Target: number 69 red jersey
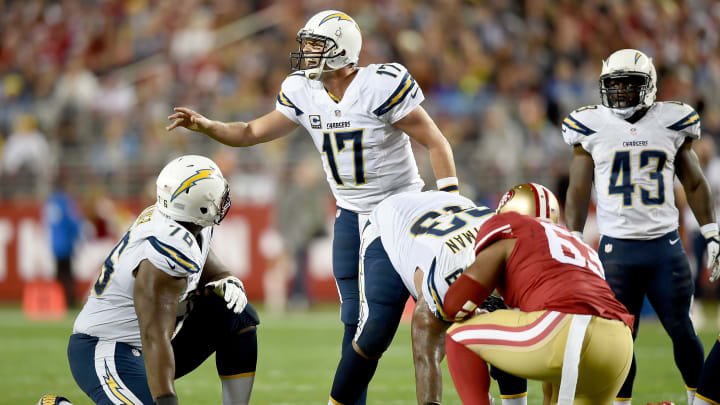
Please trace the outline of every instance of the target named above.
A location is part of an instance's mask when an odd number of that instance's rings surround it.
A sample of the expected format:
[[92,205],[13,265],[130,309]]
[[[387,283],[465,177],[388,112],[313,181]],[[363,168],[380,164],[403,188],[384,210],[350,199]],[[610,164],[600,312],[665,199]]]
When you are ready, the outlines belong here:
[[564,227],[528,216],[515,213],[505,213],[493,217],[483,224],[477,235],[475,250],[476,254],[485,247],[500,239],[516,239],[515,247],[506,264],[504,274],[500,279],[497,288],[508,306],[527,312],[546,310],[558,311],[563,313],[596,315],[604,318],[620,320],[632,328],[634,318],[616,298],[604,278],[604,271],[596,251],[579,239],[575,237]]

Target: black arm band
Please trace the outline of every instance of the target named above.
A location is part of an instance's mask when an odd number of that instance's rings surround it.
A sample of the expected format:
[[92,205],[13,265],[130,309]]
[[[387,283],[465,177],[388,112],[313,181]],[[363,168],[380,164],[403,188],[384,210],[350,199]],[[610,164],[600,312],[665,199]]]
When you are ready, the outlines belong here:
[[439,402],[425,402],[425,405],[441,405],[441,403]]
[[172,394],[168,394],[156,398],[155,401],[155,405],[178,405],[178,399],[176,395]]

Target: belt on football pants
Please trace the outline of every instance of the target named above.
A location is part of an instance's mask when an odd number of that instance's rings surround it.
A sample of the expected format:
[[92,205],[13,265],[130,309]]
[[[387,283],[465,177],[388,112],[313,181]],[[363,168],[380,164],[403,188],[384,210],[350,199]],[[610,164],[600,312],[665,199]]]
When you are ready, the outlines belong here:
[[563,361],[561,382],[559,388],[558,405],[572,405],[574,400],[577,383],[579,364],[583,341],[585,336],[586,330],[591,319],[591,315],[582,315],[574,314],[570,324]]

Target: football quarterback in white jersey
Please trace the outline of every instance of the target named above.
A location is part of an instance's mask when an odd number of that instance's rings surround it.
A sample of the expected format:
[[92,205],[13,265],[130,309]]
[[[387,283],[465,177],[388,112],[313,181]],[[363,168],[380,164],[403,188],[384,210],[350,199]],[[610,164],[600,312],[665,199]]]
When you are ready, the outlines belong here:
[[[159,404],[177,404],[173,380],[195,368],[215,351],[226,360],[217,362],[220,377],[247,373],[246,378],[223,379],[224,404],[248,403],[257,350],[255,327],[258,323],[255,311],[248,305],[242,283],[221,265],[210,249],[214,225],[220,224],[230,208],[228,184],[214,162],[202,156],[186,155],[175,159],[166,165],[157,178],[157,202],[142,212],[107,257],[85,305],[76,319],[68,350],[69,361],[73,375],[78,384],[96,404],[154,403]],[[232,346],[243,346],[242,353]]]
[[168,118],[173,121],[166,129],[171,130],[179,126],[201,132],[226,145],[241,147],[267,142],[286,135],[301,126],[310,134],[322,159],[327,179],[338,206],[335,224],[333,247],[333,270],[341,299],[341,319],[345,326],[343,350],[352,350],[350,343],[357,327],[358,311],[358,270],[360,231],[371,210],[386,197],[405,191],[419,191],[423,186],[410,145],[410,137],[427,148],[438,188],[444,191],[458,191],[452,151],[448,142],[420,104],[424,98],[422,90],[404,66],[398,63],[373,64],[363,67],[357,66],[362,42],[360,28],[348,14],[334,10],[324,10],[312,16],[297,34],[299,50],[290,54],[292,72],[283,82],[277,98],[275,110],[253,121],[227,123],[211,120],[188,108],[178,106]]
[[[444,331],[453,319],[448,318],[443,309],[443,301],[450,285],[475,260],[473,248],[477,231],[497,210],[486,207],[478,207],[470,200],[462,196],[436,191],[403,193],[387,198],[374,209],[362,234],[360,283],[361,287],[361,306],[358,330],[353,341],[354,352],[344,353],[335,377],[335,385],[349,385],[348,395],[340,398],[332,397],[331,403],[353,403],[370,381],[380,358],[392,341],[409,295],[417,301],[412,320],[412,334],[416,381],[416,395],[419,403],[440,403],[442,387],[440,363],[444,354]],[[523,184],[510,190],[502,200],[498,209],[502,212],[509,210],[545,218],[557,220],[559,213],[557,200],[547,188],[536,184]],[[524,404],[526,399],[526,381],[495,370],[492,375],[499,381],[504,404]],[[345,370],[348,357],[361,365],[350,371]]]
[[[643,299],[647,295],[673,342],[676,357],[690,399],[694,394],[703,360],[703,348],[695,333],[688,314],[693,288],[689,264],[678,233],[678,211],[675,204],[673,182],[676,174],[682,184],[689,203],[706,239],[709,265],[717,275],[718,231],[710,189],[691,145],[700,135],[700,117],[692,107],[680,102],[656,102],[657,81],[655,67],[648,55],[633,49],[624,49],[615,52],[603,61],[599,85],[602,104],[580,108],[570,113],[563,121],[562,129],[564,140],[574,148],[566,206],[566,221],[570,230],[581,233],[584,227],[593,183],[597,201],[597,221],[601,237],[599,253],[605,269],[607,279],[617,297],[635,317],[634,333],[637,333]],[[635,359],[632,368],[615,404],[629,404],[635,375]]]

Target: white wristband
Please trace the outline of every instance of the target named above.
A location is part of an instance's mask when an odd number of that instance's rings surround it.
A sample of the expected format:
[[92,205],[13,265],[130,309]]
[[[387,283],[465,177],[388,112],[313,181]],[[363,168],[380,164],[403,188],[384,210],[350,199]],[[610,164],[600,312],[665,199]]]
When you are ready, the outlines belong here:
[[440,191],[455,192],[459,192],[459,188],[458,186],[459,182],[457,177],[447,177],[445,178],[437,179],[436,181],[437,189]]
[[717,223],[710,223],[703,225],[700,227],[700,231],[704,238],[706,239],[710,238],[714,236],[718,236],[719,232],[719,227]]

